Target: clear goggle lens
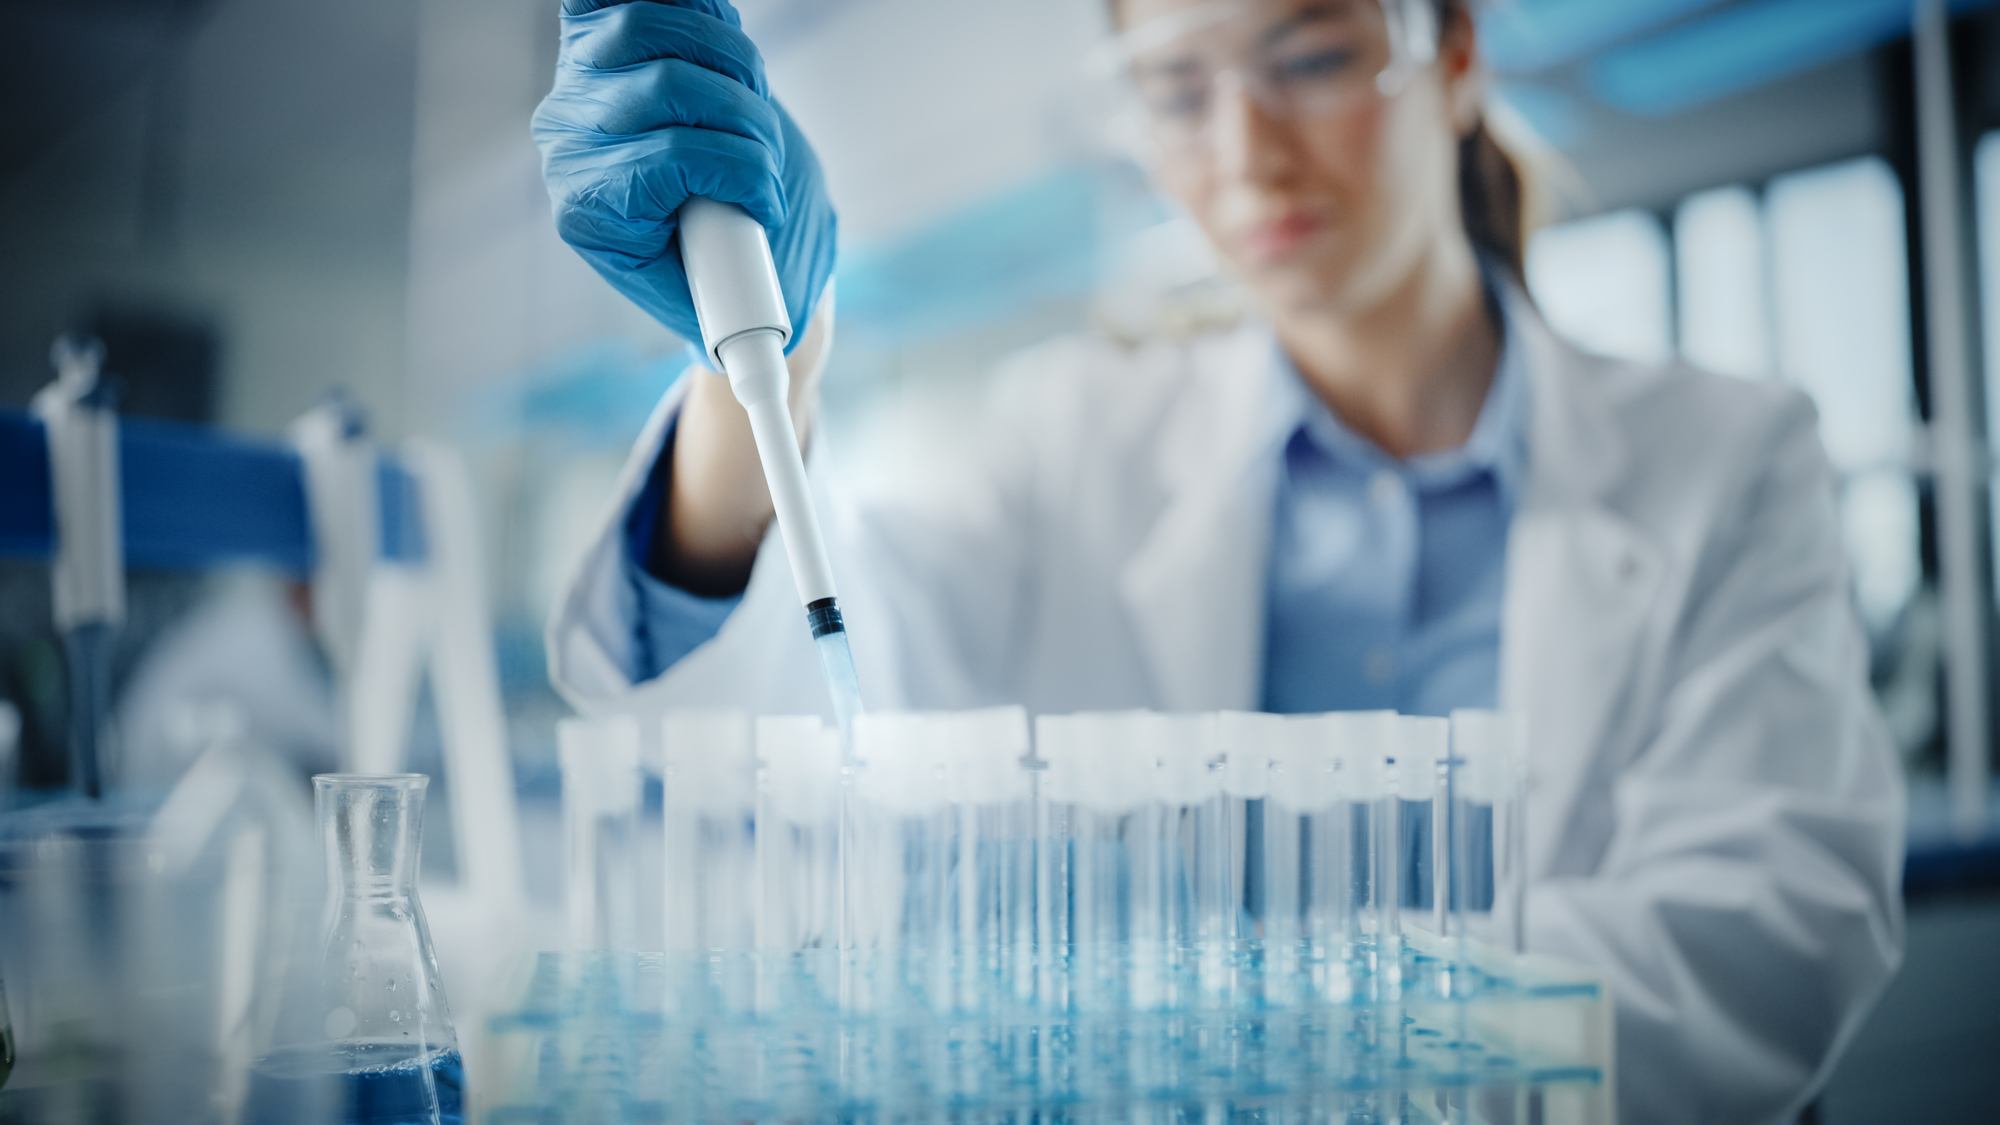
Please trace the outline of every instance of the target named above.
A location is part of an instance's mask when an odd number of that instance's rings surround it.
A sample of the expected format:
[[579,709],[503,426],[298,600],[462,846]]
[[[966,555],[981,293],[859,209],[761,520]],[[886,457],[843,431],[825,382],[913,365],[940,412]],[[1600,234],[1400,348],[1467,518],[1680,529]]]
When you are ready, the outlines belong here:
[[1152,147],[1171,151],[1205,145],[1226,108],[1246,96],[1271,115],[1288,120],[1323,117],[1393,93],[1412,72],[1436,58],[1435,0],[1208,0],[1144,20],[1115,39],[1100,58],[1100,70],[1116,81],[1129,132]]

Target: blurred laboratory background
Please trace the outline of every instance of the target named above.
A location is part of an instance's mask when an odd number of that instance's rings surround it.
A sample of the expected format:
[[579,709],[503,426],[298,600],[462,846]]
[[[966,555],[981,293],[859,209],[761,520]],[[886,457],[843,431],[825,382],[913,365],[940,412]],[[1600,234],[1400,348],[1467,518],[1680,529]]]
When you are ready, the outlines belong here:
[[[556,720],[567,711],[546,686],[540,627],[649,409],[685,366],[687,350],[599,280],[556,236],[527,123],[552,74],[553,0],[70,0],[0,7],[11,63],[0,70],[1,408],[20,410],[55,377],[50,345],[63,332],[98,340],[124,417],[209,428],[248,444],[288,442],[294,420],[329,402],[384,450],[426,438],[467,465],[509,760],[519,794],[528,895],[555,893]],[[1991,1112],[1981,1066],[2000,1050],[2000,791],[1994,788],[2000,624],[2000,258],[2000,3],[1953,0],[1943,37],[1920,38],[1911,0],[1497,0],[1484,10],[1484,46],[1513,138],[1538,154],[1549,217],[1530,260],[1533,293],[1555,325],[1594,349],[1797,384],[1812,393],[1835,466],[1857,603],[1873,644],[1873,681],[1910,775],[1909,944],[1904,971],[1831,1082],[1821,1120],[1976,1119]],[[1235,315],[1196,234],[1157,200],[1079,106],[1102,6],[1077,0],[748,0],[740,5],[777,88],[823,158],[842,223],[838,343],[826,382],[826,455],[848,475],[890,473],[949,445],[951,406],[983,391],[999,356],[1053,333],[1087,328],[1130,335],[1203,326]],[[106,769],[170,784],[191,758],[200,706],[229,703],[246,739],[298,775],[337,764],[338,661],[316,637],[309,571],[248,552],[243,567],[135,560],[106,667],[114,732]],[[65,785],[72,692],[45,559],[26,549],[23,461],[0,451],[0,792]],[[463,875],[446,738],[447,688],[413,695],[410,766],[436,776],[427,861],[447,881]]]

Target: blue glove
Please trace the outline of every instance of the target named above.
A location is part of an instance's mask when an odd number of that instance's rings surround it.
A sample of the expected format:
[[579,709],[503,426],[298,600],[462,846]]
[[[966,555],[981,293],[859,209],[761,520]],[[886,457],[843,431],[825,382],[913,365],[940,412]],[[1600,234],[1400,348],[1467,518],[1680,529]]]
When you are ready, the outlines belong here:
[[788,348],[800,342],[835,266],[837,224],[818,161],[791,119],[768,92],[761,58],[729,0],[563,0],[561,43],[553,88],[535,113],[533,127],[559,235],[618,290],[676,334],[699,344],[701,337],[676,238],[676,212],[691,195],[737,204],[766,228],[793,328]]

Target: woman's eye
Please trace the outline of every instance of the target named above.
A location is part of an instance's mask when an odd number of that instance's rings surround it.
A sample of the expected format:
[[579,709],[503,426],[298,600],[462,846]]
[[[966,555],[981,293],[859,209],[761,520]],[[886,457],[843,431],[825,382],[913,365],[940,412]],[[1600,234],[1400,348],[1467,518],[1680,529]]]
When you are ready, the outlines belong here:
[[1345,48],[1329,48],[1278,58],[1271,63],[1271,71],[1274,77],[1282,81],[1309,81],[1337,76],[1348,70],[1355,62],[1355,52]]
[[1181,120],[1199,117],[1207,110],[1207,87],[1195,82],[1156,85],[1144,91],[1142,97],[1148,112],[1156,118],[1168,120]]

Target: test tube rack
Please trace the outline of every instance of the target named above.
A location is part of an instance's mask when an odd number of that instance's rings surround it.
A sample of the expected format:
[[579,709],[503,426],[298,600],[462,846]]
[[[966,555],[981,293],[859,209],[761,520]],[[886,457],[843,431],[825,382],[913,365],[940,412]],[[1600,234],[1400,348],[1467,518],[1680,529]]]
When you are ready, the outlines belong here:
[[[482,1120],[504,1123],[809,1120],[1215,1120],[1602,1121],[1610,1116],[1609,1008],[1605,989],[1591,976],[1514,954],[1463,962],[1413,936],[1389,965],[1363,949],[1346,961],[1302,958],[1293,972],[1277,973],[1257,945],[1190,949],[1167,970],[1163,1000],[1150,1006],[1084,1002],[1077,957],[1062,958],[1043,979],[1053,990],[1018,996],[981,964],[937,965],[912,952],[701,955],[547,953],[520,967],[510,1008],[487,1023],[472,1087],[485,1093]],[[1129,950],[1104,950],[1090,963],[1130,970],[1138,958]],[[1388,999],[1380,977],[1400,978]]]
[[634,801],[583,801],[585,794],[633,794],[646,755],[632,717],[573,720],[563,726],[566,793],[574,789],[570,866],[573,950],[528,965],[468,1062],[491,1121],[1199,1119],[1598,1121],[1610,1116],[1611,1027],[1603,988],[1591,975],[1521,954],[1524,731],[1507,716],[1465,711],[1446,721],[1373,712],[1325,716],[1102,714],[1041,717],[1008,710],[863,715],[847,744],[816,719],[757,719],[723,713],[665,715],[656,759],[664,790],[662,954],[633,953],[640,935],[600,906],[654,894],[634,877]]

